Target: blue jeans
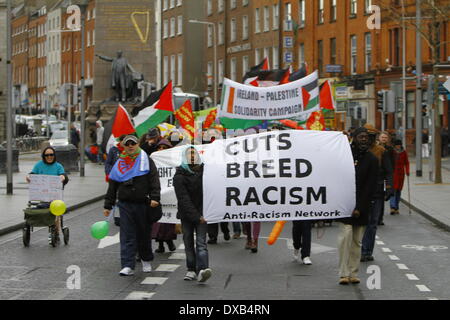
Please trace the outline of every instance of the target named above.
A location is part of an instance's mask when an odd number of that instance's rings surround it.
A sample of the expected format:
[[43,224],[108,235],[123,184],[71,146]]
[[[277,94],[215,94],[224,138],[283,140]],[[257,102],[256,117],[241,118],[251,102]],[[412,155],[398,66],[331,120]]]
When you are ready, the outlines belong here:
[[147,211],[148,204],[119,201],[117,205],[120,211],[120,237],[121,259],[122,268],[128,267],[134,270],[136,261],[136,251],[143,261],[152,261],[154,258],[151,245],[151,239],[152,223],[149,222]]
[[375,199],[371,204],[369,218],[369,222],[363,236],[362,243],[362,256],[372,256],[375,243],[376,234],[379,218],[384,207],[384,199],[380,199]]
[[401,197],[401,190],[395,190],[395,192],[393,196],[391,197],[390,201],[390,205],[391,209],[399,210],[399,204]]
[[[183,235],[184,246],[185,244],[186,262],[188,271],[198,272],[201,270],[208,268],[209,265],[207,245],[206,239],[208,226],[205,222],[204,224],[198,223],[193,223],[189,221],[181,220]],[[196,235],[196,243],[194,243],[194,232]]]
[[241,233],[241,223],[239,222],[233,222],[232,224],[233,228],[233,232],[236,233]]

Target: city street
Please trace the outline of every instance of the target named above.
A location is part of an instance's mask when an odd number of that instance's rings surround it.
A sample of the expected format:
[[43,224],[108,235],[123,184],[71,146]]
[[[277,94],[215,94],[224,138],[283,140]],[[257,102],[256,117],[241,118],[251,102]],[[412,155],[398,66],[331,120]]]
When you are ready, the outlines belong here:
[[[205,284],[184,281],[185,259],[181,236],[175,242],[178,249],[173,253],[155,254],[152,273],[143,274],[138,263],[135,277],[121,277],[117,274],[120,269],[118,237],[118,228],[111,224],[109,237],[100,242],[90,236],[91,223],[102,220],[102,203],[98,202],[68,214],[65,218],[65,223],[70,229],[70,244],[52,248],[47,242],[47,228],[41,228],[32,233],[30,248],[23,247],[21,231],[0,237],[0,299],[21,300],[99,299],[104,300],[146,299],[157,300],[319,300],[407,300],[411,299],[422,300],[449,299],[448,280],[450,276],[450,234],[436,227],[413,211],[409,216],[407,207],[402,206],[400,216],[385,215],[385,226],[379,227],[377,243],[374,254],[375,261],[362,263],[360,272],[361,284],[344,286],[338,284],[338,266],[337,241],[340,223],[333,223],[332,227],[313,228],[312,265],[308,266],[294,262],[292,256],[291,223],[286,224],[282,234],[273,247],[267,245],[266,240],[274,223],[263,223],[258,253],[254,254],[244,249],[245,237],[225,242],[221,234],[217,245],[208,245],[212,278]],[[73,270],[80,270],[80,287],[74,286]]]

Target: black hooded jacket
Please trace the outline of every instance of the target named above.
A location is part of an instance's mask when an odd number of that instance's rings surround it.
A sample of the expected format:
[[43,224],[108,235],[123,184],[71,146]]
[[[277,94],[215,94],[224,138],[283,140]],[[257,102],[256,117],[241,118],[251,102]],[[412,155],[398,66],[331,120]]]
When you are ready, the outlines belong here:
[[183,220],[187,220],[194,223],[200,223],[200,218],[203,214],[203,186],[202,182],[204,165],[202,164],[199,170],[192,173],[180,167],[177,168],[173,181],[175,191],[178,203],[178,207],[177,218]]

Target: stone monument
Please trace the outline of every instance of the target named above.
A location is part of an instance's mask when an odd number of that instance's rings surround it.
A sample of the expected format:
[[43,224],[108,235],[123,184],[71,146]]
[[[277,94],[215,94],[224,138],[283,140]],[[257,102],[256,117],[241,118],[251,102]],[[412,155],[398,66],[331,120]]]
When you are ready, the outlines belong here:
[[[156,40],[155,23],[155,4],[157,0],[96,0],[95,45],[95,55],[100,58],[95,59],[94,68],[93,99],[90,103],[87,112],[87,128],[95,126],[95,121],[99,119],[105,123],[112,117],[119,103],[116,99],[130,111],[135,106],[139,103],[137,98],[138,92],[137,85],[138,81],[156,82],[156,53],[155,44]],[[116,56],[115,59],[107,56]],[[122,101],[126,95],[126,101]],[[126,74],[124,78],[120,75]],[[126,89],[124,94],[123,87]]]

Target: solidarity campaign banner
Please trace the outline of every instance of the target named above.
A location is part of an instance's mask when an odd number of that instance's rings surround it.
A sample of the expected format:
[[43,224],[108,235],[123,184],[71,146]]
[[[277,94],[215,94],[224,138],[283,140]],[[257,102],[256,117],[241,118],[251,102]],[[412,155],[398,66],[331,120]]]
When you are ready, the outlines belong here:
[[301,79],[282,85],[267,87],[255,87],[238,83],[229,79],[224,80],[222,100],[219,110],[219,117],[253,120],[274,120],[301,117],[314,110],[305,111],[307,102],[304,101],[304,92],[310,91],[310,89],[318,86],[318,76],[317,71]]
[[291,130],[287,131],[275,131],[229,139],[215,141],[202,156],[205,163],[203,182],[204,203],[203,214],[208,223],[236,221],[265,221],[331,219],[341,218],[350,216],[355,206],[355,175],[353,159],[347,137],[339,132],[329,132]]

